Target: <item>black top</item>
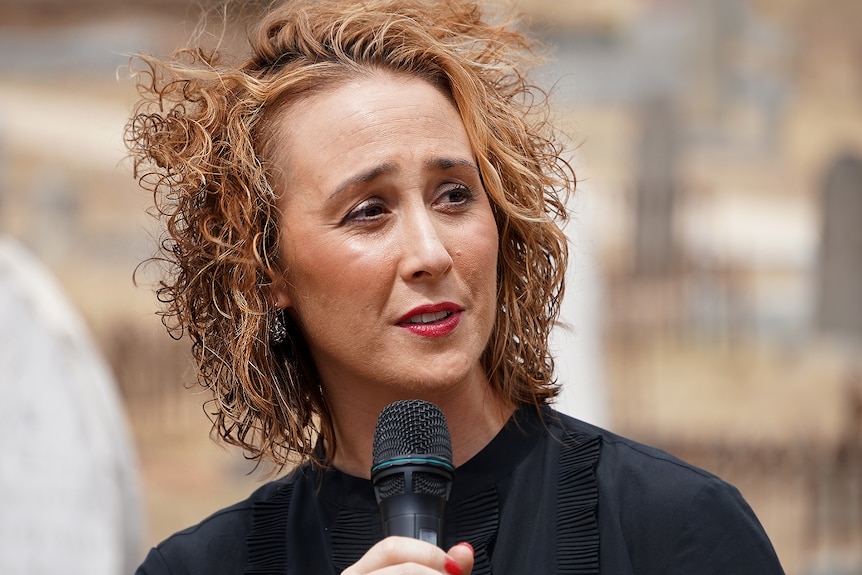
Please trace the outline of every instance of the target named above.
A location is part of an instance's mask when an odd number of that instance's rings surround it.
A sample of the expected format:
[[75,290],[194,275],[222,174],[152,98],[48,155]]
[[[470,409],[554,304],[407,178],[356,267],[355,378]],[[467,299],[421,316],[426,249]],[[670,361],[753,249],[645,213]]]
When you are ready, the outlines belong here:
[[[468,540],[477,551],[473,575],[495,574],[697,574],[770,575],[783,573],[775,552],[755,515],[734,487],[661,451],[637,443],[553,411],[520,408],[500,433],[478,454],[456,470],[447,510],[444,548]],[[337,574],[350,565],[382,537],[381,521],[371,482],[330,469],[321,471],[306,463],[286,477],[264,485],[248,498],[173,536],[151,551],[136,575]]]

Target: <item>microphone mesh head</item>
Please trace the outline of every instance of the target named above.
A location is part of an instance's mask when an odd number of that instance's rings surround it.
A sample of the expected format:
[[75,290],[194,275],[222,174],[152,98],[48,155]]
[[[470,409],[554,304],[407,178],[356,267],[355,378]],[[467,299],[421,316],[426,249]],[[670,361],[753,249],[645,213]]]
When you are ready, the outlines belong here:
[[[430,458],[441,460],[451,466],[452,462],[451,438],[445,418],[441,410],[435,404],[420,400],[402,400],[389,405],[379,414],[373,445],[373,467],[388,461],[411,457]],[[410,491],[414,492],[445,496],[448,488],[448,481],[437,473],[413,473],[413,483],[410,487],[404,484],[404,475],[398,474],[383,478],[374,483],[383,499]]]
[[383,409],[378,419],[373,446],[373,466],[385,461],[410,456],[425,456],[438,458],[451,464],[452,459],[451,440],[447,424],[443,413],[435,404],[420,400],[405,400],[392,403]]

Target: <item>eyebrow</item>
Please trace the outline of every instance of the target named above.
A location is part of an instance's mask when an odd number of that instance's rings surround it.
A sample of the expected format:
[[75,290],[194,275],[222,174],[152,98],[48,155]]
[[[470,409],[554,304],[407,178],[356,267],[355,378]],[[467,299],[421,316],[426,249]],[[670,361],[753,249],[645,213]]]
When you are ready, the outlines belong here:
[[[372,181],[382,176],[390,174],[397,171],[398,167],[392,163],[386,162],[351,177],[345,180],[338,185],[330,195],[327,201],[331,201],[347,189],[355,185],[367,183]],[[466,167],[478,173],[479,169],[475,161],[466,159],[448,158],[434,158],[425,162],[425,167],[429,169],[446,170],[458,167]]]
[[463,159],[435,158],[426,162],[425,166],[428,168],[434,168],[444,170],[460,166],[469,168],[477,172],[479,171],[478,167],[475,161],[471,160]]
[[364,172],[353,176],[345,180],[337,186],[329,197],[329,201],[335,198],[347,189],[355,185],[370,182],[381,176],[397,171],[397,165],[390,163],[384,163]]

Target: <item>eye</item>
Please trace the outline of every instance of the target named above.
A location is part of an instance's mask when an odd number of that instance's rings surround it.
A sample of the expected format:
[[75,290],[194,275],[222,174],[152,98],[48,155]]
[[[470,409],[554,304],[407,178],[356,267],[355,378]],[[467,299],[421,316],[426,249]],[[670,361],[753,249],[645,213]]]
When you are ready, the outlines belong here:
[[451,208],[469,205],[475,198],[475,193],[468,187],[461,184],[447,184],[441,188],[441,192],[437,199],[436,203],[445,207]]
[[352,209],[343,220],[344,223],[355,222],[359,223],[364,222],[369,222],[378,220],[388,212],[386,205],[379,199],[374,198],[364,201]]

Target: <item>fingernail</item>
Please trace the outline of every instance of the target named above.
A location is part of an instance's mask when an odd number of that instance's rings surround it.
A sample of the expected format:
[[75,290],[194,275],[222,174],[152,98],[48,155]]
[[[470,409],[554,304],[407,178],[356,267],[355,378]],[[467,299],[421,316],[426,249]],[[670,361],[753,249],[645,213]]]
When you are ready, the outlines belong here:
[[463,542],[458,543],[458,545],[464,546],[470,549],[471,553],[474,553],[474,549],[472,545],[468,542],[465,541]]
[[463,570],[461,566],[455,561],[452,558],[446,557],[445,568],[446,572],[450,575],[461,575]]

